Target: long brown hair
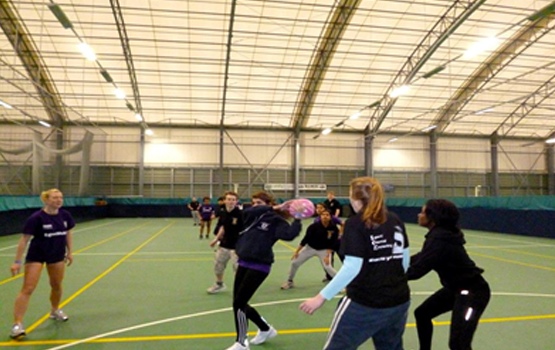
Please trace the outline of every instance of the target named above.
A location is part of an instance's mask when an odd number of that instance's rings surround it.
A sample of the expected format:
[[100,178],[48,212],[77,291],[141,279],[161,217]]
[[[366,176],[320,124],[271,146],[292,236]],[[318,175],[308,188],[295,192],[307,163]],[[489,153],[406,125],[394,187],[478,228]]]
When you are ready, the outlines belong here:
[[380,183],[377,179],[370,177],[358,177],[350,181],[350,197],[354,200],[359,200],[363,203],[362,212],[362,219],[368,227],[372,226],[374,224],[383,224],[387,218],[387,209],[385,205],[385,197],[383,189]]
[[263,201],[268,205],[274,205],[275,203],[275,201],[272,195],[267,192],[263,191],[260,191],[253,193],[251,196],[252,199],[259,199]]
[[[258,191],[251,195],[251,199],[259,199],[263,201],[268,205],[272,206],[276,204],[274,197],[269,193],[265,191]],[[285,210],[274,210],[277,214],[287,219],[291,218],[289,211]]]

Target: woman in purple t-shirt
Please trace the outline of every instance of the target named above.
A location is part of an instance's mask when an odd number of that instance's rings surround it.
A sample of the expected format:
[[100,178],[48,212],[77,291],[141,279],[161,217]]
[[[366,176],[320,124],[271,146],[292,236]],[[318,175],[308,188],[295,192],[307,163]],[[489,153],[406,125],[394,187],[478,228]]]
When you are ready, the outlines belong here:
[[209,238],[209,234],[211,230],[211,223],[215,216],[215,210],[210,201],[210,197],[203,197],[203,203],[199,209],[200,221],[200,225],[199,238],[202,239],[203,231],[206,226],[206,231],[205,236],[207,240]]
[[25,259],[23,285],[15,301],[14,310],[14,323],[10,335],[14,339],[20,339],[26,335],[22,322],[23,318],[28,306],[31,295],[38,283],[44,263],[49,276],[51,291],[50,295],[51,307],[50,318],[59,321],[68,321],[68,316],[59,308],[62,295],[62,284],[65,268],[65,262],[68,266],[73,262],[72,251],[72,229],[75,225],[73,218],[69,213],[61,208],[63,204],[63,193],[57,189],[51,189],[41,193],[41,199],[45,206],[40,210],[32,214],[27,220],[24,227],[22,236],[17,246],[15,260],[11,267],[12,276],[17,275],[21,269],[23,255],[28,243],[29,247]]

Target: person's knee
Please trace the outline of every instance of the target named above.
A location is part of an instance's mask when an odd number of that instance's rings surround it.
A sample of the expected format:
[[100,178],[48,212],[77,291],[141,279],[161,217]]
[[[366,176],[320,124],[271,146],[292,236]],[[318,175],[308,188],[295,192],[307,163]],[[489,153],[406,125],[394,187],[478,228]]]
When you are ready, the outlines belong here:
[[53,291],[61,291],[62,289],[62,285],[61,281],[50,281],[50,286]]
[[30,286],[27,285],[23,286],[20,292],[20,294],[27,296],[31,296],[34,291],[36,287],[37,286]]
[[422,320],[420,321],[432,319],[431,318],[431,316],[429,314],[428,310],[424,308],[421,305],[414,310],[414,315],[416,319],[417,320]]

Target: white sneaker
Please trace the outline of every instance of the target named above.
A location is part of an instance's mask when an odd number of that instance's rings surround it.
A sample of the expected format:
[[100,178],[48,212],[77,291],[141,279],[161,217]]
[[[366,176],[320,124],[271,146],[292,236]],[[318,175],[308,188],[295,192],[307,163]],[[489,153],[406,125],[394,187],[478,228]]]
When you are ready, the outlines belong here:
[[58,310],[51,312],[49,318],[58,321],[67,321],[69,318],[67,314],[61,309],[58,309]]
[[11,330],[10,334],[10,338],[15,339],[19,339],[23,338],[26,334],[25,330],[22,324],[14,324]]
[[249,344],[248,341],[245,341],[245,345],[242,345],[242,344],[238,342],[235,343],[230,347],[225,350],[250,350]]
[[284,282],[281,286],[282,291],[283,290],[287,290],[290,289],[294,287],[294,285],[293,281],[287,280],[289,281]]
[[209,294],[213,294],[221,292],[225,290],[226,290],[226,288],[225,284],[222,283],[222,284],[215,283],[214,285],[207,289],[207,291]]
[[270,328],[268,331],[264,331],[258,330],[258,331],[255,337],[250,340],[250,343],[256,345],[261,344],[265,342],[269,339],[276,337],[278,334],[277,330],[272,326],[270,324]]

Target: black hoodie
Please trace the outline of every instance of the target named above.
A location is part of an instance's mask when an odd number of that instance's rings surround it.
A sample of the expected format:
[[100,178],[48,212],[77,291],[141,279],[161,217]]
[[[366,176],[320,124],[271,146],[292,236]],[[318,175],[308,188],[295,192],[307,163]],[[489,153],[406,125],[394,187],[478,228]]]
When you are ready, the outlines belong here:
[[421,251],[411,257],[410,266],[407,272],[407,276],[409,280],[413,280],[418,279],[425,275],[432,270],[436,271],[439,276],[442,285],[447,288],[453,290],[470,288],[475,285],[483,283],[484,279],[481,276],[484,270],[478,267],[469,257],[464,247],[465,241],[462,231],[458,230],[451,230],[440,227],[434,227],[426,234],[424,243]]

